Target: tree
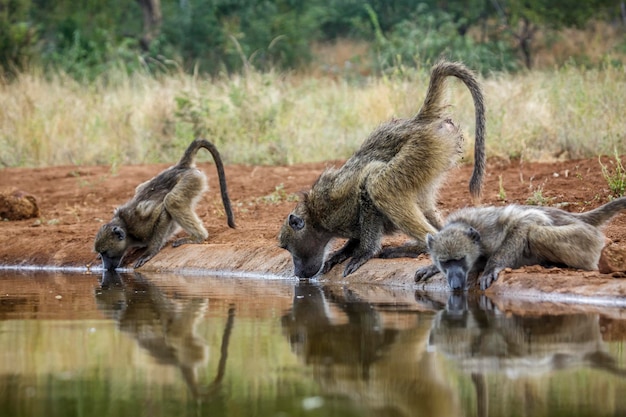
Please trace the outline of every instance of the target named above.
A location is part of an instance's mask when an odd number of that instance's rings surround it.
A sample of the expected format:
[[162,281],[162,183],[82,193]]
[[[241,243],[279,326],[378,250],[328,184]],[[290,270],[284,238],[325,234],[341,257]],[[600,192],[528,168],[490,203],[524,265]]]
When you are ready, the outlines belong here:
[[141,7],[143,14],[143,33],[140,39],[140,44],[143,50],[147,52],[150,48],[150,45],[154,38],[159,35],[162,21],[162,17],[160,0],[137,0]]
[[523,58],[525,65],[529,70],[532,66],[532,43],[536,34],[540,29],[547,28],[556,29],[566,26],[582,26],[592,18],[608,7],[616,4],[615,0],[588,0],[584,1],[572,0],[527,0],[523,1],[513,0],[491,0],[492,3],[501,22],[505,28],[515,40]]

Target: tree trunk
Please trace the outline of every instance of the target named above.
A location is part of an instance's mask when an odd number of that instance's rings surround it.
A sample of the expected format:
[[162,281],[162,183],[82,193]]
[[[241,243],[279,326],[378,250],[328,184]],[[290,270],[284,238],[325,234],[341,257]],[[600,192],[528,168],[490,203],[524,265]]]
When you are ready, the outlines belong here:
[[143,33],[140,39],[140,46],[145,51],[149,50],[151,42],[159,35],[162,21],[162,17],[160,0],[137,0],[142,9],[143,15]]

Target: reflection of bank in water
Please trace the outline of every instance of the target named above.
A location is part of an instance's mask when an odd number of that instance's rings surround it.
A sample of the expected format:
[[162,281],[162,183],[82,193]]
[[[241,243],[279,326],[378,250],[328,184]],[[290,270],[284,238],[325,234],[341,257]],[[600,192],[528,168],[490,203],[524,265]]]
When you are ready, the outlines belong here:
[[137,272],[123,279],[117,272],[103,272],[101,284],[95,295],[98,306],[111,318],[116,320],[120,329],[129,334],[160,364],[178,367],[193,396],[210,396],[218,390],[224,376],[230,336],[233,327],[235,308],[230,306],[227,320],[222,338],[221,354],[216,376],[209,386],[201,386],[198,379],[199,370],[207,366],[209,351],[206,341],[197,335],[196,328],[198,322],[204,315],[208,306],[208,298],[191,298],[171,299]]
[[[452,294],[445,308],[437,313],[428,341],[428,350],[441,353],[450,360],[456,368],[471,376],[476,389],[479,410],[487,410],[489,396],[506,391],[507,385],[502,379],[522,382],[549,378],[557,371],[572,371],[587,368],[605,371],[622,378],[626,377],[626,370],[619,367],[616,359],[608,352],[601,335],[599,314],[573,314],[522,316],[502,313],[483,296],[477,299],[464,294]],[[499,386],[494,386],[491,395],[488,391],[487,375],[500,382]],[[571,393],[577,389],[574,378]],[[545,388],[540,396],[546,395]],[[599,399],[592,399],[593,405]]]

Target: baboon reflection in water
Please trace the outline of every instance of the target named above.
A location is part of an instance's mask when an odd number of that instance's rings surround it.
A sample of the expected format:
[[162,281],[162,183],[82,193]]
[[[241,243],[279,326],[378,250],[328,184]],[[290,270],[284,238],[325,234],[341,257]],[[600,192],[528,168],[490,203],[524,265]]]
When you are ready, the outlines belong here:
[[208,360],[208,345],[196,332],[196,326],[205,313],[208,305],[208,298],[173,299],[169,298],[144,275],[136,272],[132,275],[122,276],[114,271],[106,271],[103,275],[100,288],[96,289],[96,299],[98,306],[116,320],[120,330],[133,336],[140,347],[144,349],[161,364],[175,366],[179,368],[186,384],[193,395],[199,398],[209,398],[218,392],[225,374],[230,337],[234,325],[235,309],[233,305],[229,305],[227,319],[223,331],[220,355],[216,376],[209,385],[201,384],[198,378],[198,370],[206,367]]

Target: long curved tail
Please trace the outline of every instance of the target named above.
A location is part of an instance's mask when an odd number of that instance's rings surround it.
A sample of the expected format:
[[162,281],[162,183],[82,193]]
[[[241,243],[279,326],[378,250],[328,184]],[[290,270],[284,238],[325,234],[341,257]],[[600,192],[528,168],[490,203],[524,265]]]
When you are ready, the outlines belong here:
[[228,227],[235,228],[234,216],[230,200],[228,194],[224,168],[222,160],[218,150],[212,143],[204,139],[195,139],[186,150],[183,156],[177,165],[181,168],[189,168],[194,166],[197,152],[200,148],[205,148],[210,152],[214,160],[217,170],[221,195],[224,208],[227,216]]
[[584,213],[580,213],[576,215],[582,221],[596,227],[600,226],[609,221],[609,220],[620,212],[626,210],[626,197],[620,197],[609,202],[593,210]]
[[416,116],[416,120],[431,121],[441,119],[445,111],[444,95],[445,81],[447,77],[453,76],[461,80],[469,90],[472,96],[475,108],[475,133],[474,156],[474,167],[469,186],[471,195],[475,198],[480,198],[486,161],[485,156],[485,109],[482,89],[478,83],[475,74],[461,63],[443,61],[438,63],[432,68],[430,81],[427,93],[422,107]]

